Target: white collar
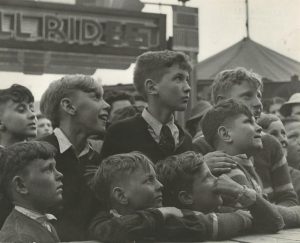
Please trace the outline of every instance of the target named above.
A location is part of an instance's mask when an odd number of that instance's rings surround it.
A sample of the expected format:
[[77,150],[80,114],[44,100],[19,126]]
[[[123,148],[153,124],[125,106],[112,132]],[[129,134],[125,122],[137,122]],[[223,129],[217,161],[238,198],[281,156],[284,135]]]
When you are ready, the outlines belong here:
[[42,217],[46,217],[49,220],[57,220],[57,219],[54,215],[50,214],[42,214],[38,212],[27,209],[21,206],[17,206],[16,204],[15,209],[15,210],[34,220],[36,221],[40,218]]
[[[66,151],[71,147],[73,147],[72,143],[70,141],[60,128],[55,128],[53,132],[57,139],[58,140],[59,148],[60,153],[64,153]],[[88,142],[84,148],[80,153],[78,157],[80,157],[88,153],[91,148],[91,147]]]
[[[151,126],[156,136],[160,137],[160,134],[163,124],[159,121],[145,108],[142,113],[142,116],[147,123]],[[172,131],[174,130],[174,126],[176,126],[174,122],[174,117],[173,114],[169,122],[166,124],[171,130]]]

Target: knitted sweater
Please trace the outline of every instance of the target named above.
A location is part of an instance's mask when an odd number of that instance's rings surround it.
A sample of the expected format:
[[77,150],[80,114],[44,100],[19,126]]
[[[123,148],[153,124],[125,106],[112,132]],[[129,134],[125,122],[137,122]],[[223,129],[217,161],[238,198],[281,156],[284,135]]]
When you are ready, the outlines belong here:
[[[263,149],[259,151],[253,156],[254,162],[254,167],[262,182],[263,186],[263,193],[268,195],[268,200],[277,204],[285,206],[294,206],[298,204],[297,196],[294,190],[289,173],[287,163],[282,151],[281,146],[275,138],[268,134],[264,134],[262,137]],[[203,155],[214,150],[211,146],[209,146],[203,137],[194,142],[194,149],[198,152],[202,153]]]
[[275,208],[271,206],[268,202],[258,196],[255,203],[249,208],[251,213],[241,210],[231,213],[213,213],[205,214],[188,210],[181,210],[184,216],[180,218],[172,216],[164,219],[159,210],[155,209],[151,209],[141,210],[131,214],[122,216],[109,212],[102,212],[98,213],[92,222],[89,229],[92,238],[104,242],[126,242],[130,240],[136,240],[147,239],[163,241],[174,241],[178,242],[187,241],[194,241],[217,240],[228,239],[246,232],[254,228],[252,226],[253,221],[257,227],[254,227],[255,230],[266,233],[273,233],[282,228],[283,224],[282,219]]

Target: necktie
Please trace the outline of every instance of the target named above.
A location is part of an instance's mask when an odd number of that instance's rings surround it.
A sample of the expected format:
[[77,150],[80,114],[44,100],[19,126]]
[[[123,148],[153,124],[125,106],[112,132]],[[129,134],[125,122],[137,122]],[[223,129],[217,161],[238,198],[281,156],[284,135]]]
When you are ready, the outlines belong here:
[[159,144],[163,150],[167,152],[168,153],[173,153],[175,149],[175,142],[172,134],[170,129],[167,125],[163,125],[161,129],[160,135],[160,139]]
[[55,232],[54,228],[50,222],[50,218],[49,220],[47,216],[42,216],[38,218],[37,217],[37,221],[41,223],[47,230],[53,233],[54,232]]

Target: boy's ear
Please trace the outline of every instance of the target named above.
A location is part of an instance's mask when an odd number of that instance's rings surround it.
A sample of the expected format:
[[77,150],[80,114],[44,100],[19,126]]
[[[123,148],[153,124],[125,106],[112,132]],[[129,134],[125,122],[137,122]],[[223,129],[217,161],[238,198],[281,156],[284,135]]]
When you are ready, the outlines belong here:
[[194,201],[192,196],[189,192],[185,191],[180,191],[178,194],[178,199],[181,204],[186,206],[191,205],[192,205]]
[[18,176],[14,176],[12,180],[12,185],[15,191],[16,191],[20,194],[24,195],[28,194],[28,190],[25,183],[23,178],[21,176],[17,175]]
[[75,115],[76,113],[76,108],[73,103],[71,99],[66,97],[62,99],[60,103],[61,108],[66,112],[71,115]]
[[152,79],[147,79],[145,82],[145,88],[146,94],[151,95],[156,95],[158,93],[157,88],[157,82]]
[[219,130],[217,131],[219,136],[222,140],[223,141],[228,143],[232,142],[232,139],[229,131],[225,126],[221,126],[217,129]]
[[114,199],[114,200],[123,205],[127,205],[128,203],[128,198],[127,198],[123,189],[124,188],[118,187],[114,187],[112,191],[112,196]]

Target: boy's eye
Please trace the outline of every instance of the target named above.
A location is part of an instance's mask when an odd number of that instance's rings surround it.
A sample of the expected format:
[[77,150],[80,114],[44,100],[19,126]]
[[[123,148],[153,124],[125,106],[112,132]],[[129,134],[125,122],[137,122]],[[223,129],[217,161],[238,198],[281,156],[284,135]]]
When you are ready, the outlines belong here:
[[149,183],[153,183],[155,179],[155,177],[151,176],[147,178],[146,182]]
[[17,107],[17,111],[22,113],[23,112],[27,109],[26,108],[24,105],[20,105]]

